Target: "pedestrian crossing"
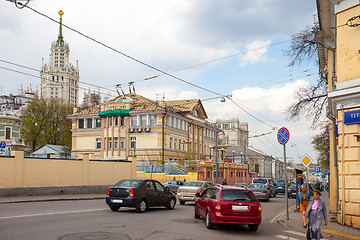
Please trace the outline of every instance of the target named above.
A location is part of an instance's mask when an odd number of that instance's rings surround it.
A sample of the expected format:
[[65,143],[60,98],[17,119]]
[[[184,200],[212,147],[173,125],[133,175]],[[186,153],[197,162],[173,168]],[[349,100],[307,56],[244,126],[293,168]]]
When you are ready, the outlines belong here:
[[[277,235],[274,236],[279,239],[294,240],[301,240],[306,239],[306,233],[290,230],[287,230],[283,231],[283,234]],[[327,240],[329,239],[323,238],[321,239],[323,240]]]

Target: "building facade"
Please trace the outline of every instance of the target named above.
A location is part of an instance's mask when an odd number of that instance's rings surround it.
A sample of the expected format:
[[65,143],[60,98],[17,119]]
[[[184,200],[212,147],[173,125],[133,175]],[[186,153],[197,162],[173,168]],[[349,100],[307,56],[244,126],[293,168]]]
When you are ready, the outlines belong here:
[[56,41],[52,42],[50,55],[49,56],[49,63],[45,64],[43,58],[42,65],[40,75],[41,80],[40,85],[40,93],[42,98],[60,98],[78,107],[79,99],[79,70],[78,61],[76,61],[76,66],[72,65],[69,60],[69,55],[70,51],[69,44],[64,41],[62,33],[62,15],[64,14],[62,10],[59,11],[60,19],[60,23],[58,39]]
[[130,156],[136,156],[138,161],[145,160],[164,162],[166,160],[176,160],[180,162],[184,160],[191,159],[210,158],[211,150],[211,146],[215,146],[215,130],[214,126],[206,121],[207,116],[200,99],[172,101],[154,101],[136,94],[127,94],[101,104],[82,110],[75,108],[73,113],[70,117],[72,121],[72,154],[77,155],[85,153],[93,153],[95,158],[106,158],[120,160],[126,159]]
[[218,129],[222,130],[224,134],[221,138],[222,144],[228,146],[236,146],[247,147],[248,145],[248,123],[244,122],[240,122],[238,118],[232,118],[234,119],[226,120],[222,120],[220,119],[216,120],[216,122]]
[[20,116],[21,112],[21,109],[25,107],[28,103],[38,96],[38,91],[37,86],[35,91],[33,91],[31,85],[25,90],[23,90],[22,84],[21,87],[20,91],[18,95],[14,95],[10,94],[9,96],[4,95],[0,97],[0,112],[10,115],[13,115]]
[[330,129],[330,210],[336,217],[339,223],[349,225],[360,229],[360,67],[359,69],[360,61],[360,19],[359,15],[360,9],[360,2],[357,0],[317,0],[319,26],[315,35],[318,43],[318,49],[320,64],[320,71],[327,76],[328,84],[328,93],[329,107],[328,116],[331,120]]
[[4,143],[6,144],[5,148],[0,148],[0,155],[3,155],[8,154],[13,150],[21,150],[24,148],[24,144],[20,134],[20,127],[22,120],[18,117],[14,115],[11,115],[3,113],[1,114],[0,115],[0,142]]

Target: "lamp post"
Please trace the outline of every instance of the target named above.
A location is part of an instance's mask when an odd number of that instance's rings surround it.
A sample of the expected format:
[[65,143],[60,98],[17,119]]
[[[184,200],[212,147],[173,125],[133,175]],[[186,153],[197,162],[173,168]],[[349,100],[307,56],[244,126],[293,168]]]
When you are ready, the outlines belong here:
[[236,151],[232,150],[233,160],[233,164],[234,162],[234,156],[235,152]]

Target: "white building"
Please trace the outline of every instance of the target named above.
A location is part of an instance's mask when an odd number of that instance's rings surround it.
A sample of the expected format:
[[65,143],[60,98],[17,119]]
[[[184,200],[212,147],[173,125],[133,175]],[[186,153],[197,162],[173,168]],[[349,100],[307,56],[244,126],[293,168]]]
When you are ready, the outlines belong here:
[[38,93],[37,86],[35,91],[32,90],[31,84],[30,83],[30,88],[28,87],[24,92],[22,85],[20,91],[18,95],[11,95],[13,94],[7,95],[9,96],[5,95],[0,96],[0,110],[1,114],[11,115],[16,116],[20,116],[21,114],[21,109],[25,107],[28,103],[38,96]]
[[223,131],[224,135],[219,137],[221,137],[222,144],[228,146],[239,146],[245,149],[248,145],[248,123],[244,122],[240,122],[238,118],[232,118],[234,119],[226,120],[222,120],[220,119],[216,120],[217,127]]
[[44,60],[43,58],[42,65],[40,76],[41,77],[40,90],[41,97],[46,98],[60,98],[65,100],[72,104],[77,106],[79,102],[79,70],[78,61],[76,61],[76,68],[69,62],[69,44],[63,40],[62,29],[62,19],[63,11],[61,10],[59,11],[60,19],[59,35],[56,41],[52,42],[50,55],[48,64],[44,64]]

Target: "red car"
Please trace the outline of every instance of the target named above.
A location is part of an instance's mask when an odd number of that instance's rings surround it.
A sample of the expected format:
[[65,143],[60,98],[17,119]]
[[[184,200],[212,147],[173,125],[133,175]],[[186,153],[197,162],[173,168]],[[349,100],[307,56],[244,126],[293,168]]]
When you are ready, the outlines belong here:
[[195,218],[198,219],[202,216],[206,221],[206,228],[213,229],[215,224],[244,224],[248,225],[250,231],[257,231],[259,225],[260,225],[262,216],[261,205],[251,190],[243,188],[230,186],[211,186],[202,193],[197,193],[197,199],[195,202]]

